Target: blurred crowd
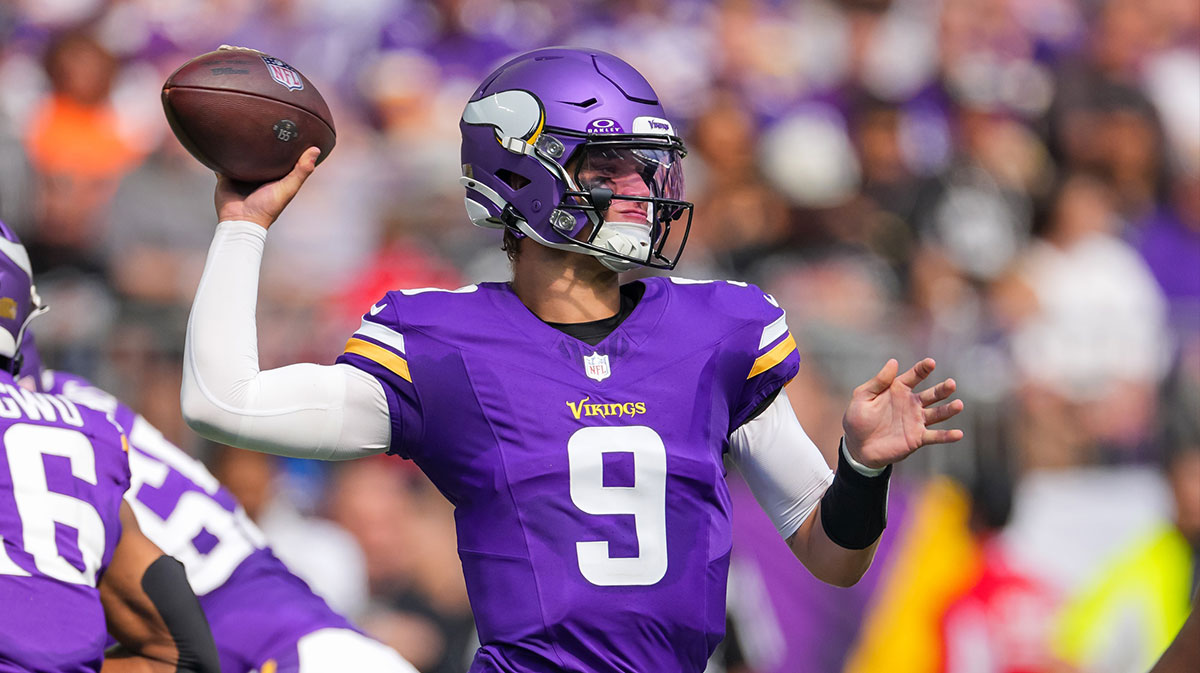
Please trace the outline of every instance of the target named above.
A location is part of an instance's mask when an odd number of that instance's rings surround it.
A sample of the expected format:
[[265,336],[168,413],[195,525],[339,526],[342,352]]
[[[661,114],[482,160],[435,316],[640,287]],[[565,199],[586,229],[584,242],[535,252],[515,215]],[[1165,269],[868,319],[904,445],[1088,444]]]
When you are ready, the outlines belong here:
[[730,593],[730,635],[711,667],[731,673],[1145,671],[1171,639],[1193,601],[1200,538],[1200,5],[1187,0],[9,0],[0,3],[0,218],[17,230],[30,250],[40,292],[52,310],[35,325],[47,364],[88,376],[127,401],[179,444],[208,461],[267,531],[279,552],[333,602],[428,673],[464,670],[476,638],[456,556],[451,508],[409,463],[383,458],[337,466],[281,460],[201,443],[179,418],[180,360],[188,311],[213,228],[213,176],[183,151],[168,130],[158,99],[163,80],[186,60],[226,43],[257,48],[291,63],[319,87],[334,113],[338,145],[271,233],[259,296],[260,349],[264,369],[302,360],[332,363],[365,308],[389,289],[504,280],[509,270],[497,233],[471,228],[462,207],[457,126],[462,107],[482,76],[515,52],[555,44],[597,47],[620,55],[645,73],[685,137],[687,194],[696,204],[695,224],[678,275],[759,282],[785,306],[805,362],[788,392],[807,431],[834,462],[844,401],[889,357],[934,356],[966,400],[964,443],[922,451],[896,471],[888,528],[874,569],[850,591],[819,585],[796,564],[733,472],[736,555]]

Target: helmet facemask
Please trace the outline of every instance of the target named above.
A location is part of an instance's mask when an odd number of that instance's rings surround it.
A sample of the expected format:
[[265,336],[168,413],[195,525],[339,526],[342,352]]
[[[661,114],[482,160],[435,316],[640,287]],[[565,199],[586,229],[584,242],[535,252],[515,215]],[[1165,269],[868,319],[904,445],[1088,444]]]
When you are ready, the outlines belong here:
[[587,138],[573,153],[562,176],[567,188],[557,210],[572,217],[559,217],[555,228],[614,271],[625,271],[640,266],[665,269],[673,268],[685,243],[691,221],[692,204],[683,200],[682,158],[687,153],[678,139],[668,136],[612,135]]

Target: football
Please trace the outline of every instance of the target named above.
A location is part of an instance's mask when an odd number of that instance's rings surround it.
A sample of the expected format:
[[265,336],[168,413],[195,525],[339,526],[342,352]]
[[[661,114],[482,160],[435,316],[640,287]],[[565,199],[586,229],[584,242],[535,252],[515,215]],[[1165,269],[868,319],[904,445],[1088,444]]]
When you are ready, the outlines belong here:
[[191,59],[169,76],[163,86],[161,98],[168,123],[179,142],[199,161],[216,172],[238,181],[261,183],[281,178],[289,172],[305,149],[316,145],[321,151],[318,163],[328,156],[335,143],[335,128],[329,108],[320,93],[304,75],[282,60],[253,49],[223,46],[216,50]]

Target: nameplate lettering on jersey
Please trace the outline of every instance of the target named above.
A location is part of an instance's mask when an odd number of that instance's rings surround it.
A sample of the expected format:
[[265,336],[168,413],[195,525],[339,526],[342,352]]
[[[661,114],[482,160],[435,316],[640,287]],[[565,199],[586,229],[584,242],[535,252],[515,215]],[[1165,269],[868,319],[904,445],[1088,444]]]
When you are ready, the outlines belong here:
[[640,402],[590,403],[590,396],[584,398],[578,402],[566,401],[575,420],[579,420],[583,417],[632,417],[646,413],[646,403]]
[[82,427],[84,423],[78,407],[71,401],[60,395],[54,395],[32,392],[10,384],[0,384],[0,418],[9,419],[25,418],[34,421],[62,422],[75,427]]

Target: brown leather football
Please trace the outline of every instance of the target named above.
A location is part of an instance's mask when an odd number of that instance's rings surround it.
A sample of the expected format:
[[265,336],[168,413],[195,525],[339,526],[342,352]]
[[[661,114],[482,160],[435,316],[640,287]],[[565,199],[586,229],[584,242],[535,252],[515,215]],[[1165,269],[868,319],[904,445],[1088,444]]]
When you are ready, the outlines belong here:
[[168,122],[177,139],[199,161],[216,172],[236,180],[256,183],[274,180],[287,174],[306,148],[317,145],[321,151],[318,163],[328,156],[335,143],[335,129],[329,109],[322,96],[305,76],[282,60],[252,49],[223,46],[218,50],[193,58],[170,75],[163,86],[162,101]]

